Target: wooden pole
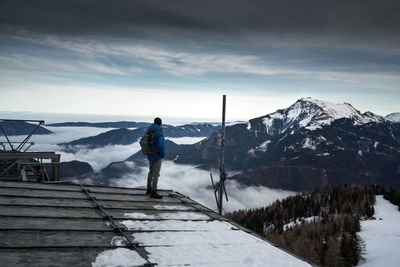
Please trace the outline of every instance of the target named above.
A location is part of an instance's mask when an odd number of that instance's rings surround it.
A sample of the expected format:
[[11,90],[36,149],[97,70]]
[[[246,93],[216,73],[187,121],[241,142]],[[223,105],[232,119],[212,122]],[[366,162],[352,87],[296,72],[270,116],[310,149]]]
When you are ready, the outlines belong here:
[[218,194],[218,204],[217,202],[218,210],[220,215],[222,214],[223,202],[223,195],[225,190],[224,188],[224,184],[226,177],[226,175],[224,163],[224,156],[225,136],[225,124],[226,104],[226,95],[223,95],[223,99],[222,120],[222,127],[221,131],[222,135],[221,140],[221,155],[219,167],[220,171],[220,178]]

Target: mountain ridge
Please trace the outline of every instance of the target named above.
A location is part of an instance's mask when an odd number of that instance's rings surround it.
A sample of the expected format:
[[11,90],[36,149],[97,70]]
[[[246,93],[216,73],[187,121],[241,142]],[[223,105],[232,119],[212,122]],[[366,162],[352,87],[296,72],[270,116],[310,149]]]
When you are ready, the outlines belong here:
[[[280,109],[275,112],[256,118],[249,120],[247,127],[250,130],[266,131],[267,134],[274,135],[282,133],[288,130],[297,130],[304,127],[308,129],[313,130],[329,124],[337,119],[346,118],[354,120],[354,125],[365,124],[371,122],[381,122],[385,119],[380,116],[376,115],[371,112],[362,113],[356,109],[349,103],[335,104],[325,101],[317,100],[309,97],[305,97],[298,100],[292,105],[285,109]],[[260,123],[260,118],[263,125],[256,125]]]
[[[59,144],[69,149],[74,149],[73,146],[79,146],[83,145],[88,147],[92,149],[109,145],[127,145],[132,144],[138,141],[138,139],[142,137],[147,130],[147,127],[140,128],[131,130],[126,128],[115,129],[102,133],[98,135],[81,138],[67,143],[63,143]],[[166,125],[162,125],[165,137],[203,137],[208,136],[212,133],[221,128],[218,126],[214,126],[210,124],[204,124],[196,125],[189,124],[185,125],[179,126]]]
[[[306,98],[302,98],[286,109],[282,109],[270,114],[249,120],[248,124],[237,124],[226,128],[225,159],[225,165],[229,170],[242,171],[242,173],[233,177],[242,183],[249,185],[261,185],[269,187],[286,189],[298,191],[309,190],[314,186],[321,187],[332,184],[359,183],[379,183],[400,189],[400,124],[388,121],[382,117],[369,112],[361,113],[349,104],[332,104],[328,102]],[[198,143],[175,153],[169,159],[181,164],[194,164],[207,169],[218,167],[220,132],[214,134]]]

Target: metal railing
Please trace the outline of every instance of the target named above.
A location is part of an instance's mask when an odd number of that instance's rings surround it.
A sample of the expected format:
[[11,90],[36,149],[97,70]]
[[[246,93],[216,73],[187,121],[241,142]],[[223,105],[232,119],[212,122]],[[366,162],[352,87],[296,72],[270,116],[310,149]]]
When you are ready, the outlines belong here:
[[[6,141],[0,141],[0,179],[6,179],[28,181],[59,181],[59,171],[60,155],[53,152],[27,152],[35,143],[29,141],[32,136],[40,126],[45,124],[43,120],[22,120],[0,119],[0,137],[3,133]],[[35,122],[32,128],[28,130],[28,133],[22,142],[11,141],[2,122],[19,122],[22,123]],[[42,162],[45,160],[50,161],[51,162]]]

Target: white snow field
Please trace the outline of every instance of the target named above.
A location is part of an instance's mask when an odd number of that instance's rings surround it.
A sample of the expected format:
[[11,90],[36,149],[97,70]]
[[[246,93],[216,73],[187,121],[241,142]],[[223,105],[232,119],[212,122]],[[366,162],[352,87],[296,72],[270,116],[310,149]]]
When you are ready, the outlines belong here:
[[[242,230],[227,222],[216,220],[212,221],[200,220],[199,215],[189,218],[194,213],[188,212],[184,219],[194,219],[182,222],[182,212],[176,212],[177,218],[174,218],[174,213],[169,214],[169,219],[158,221],[151,221],[152,215],[146,221],[146,215],[142,213],[130,213],[123,216],[130,219],[121,222],[131,231],[140,231],[133,234],[134,240],[144,247],[149,254],[149,261],[160,266],[197,266],[201,267],[212,266],[224,267],[279,266],[292,267],[311,266],[310,264],[295,257],[279,249],[265,241]],[[105,251],[98,256],[91,266],[133,266],[143,264],[143,259],[133,252],[126,251],[123,247]],[[120,237],[114,237],[111,244],[118,247],[123,241]]]
[[366,262],[361,264],[360,266],[367,267],[377,266],[392,267],[400,266],[400,214],[398,207],[392,204],[381,196],[376,196],[375,212],[374,216],[377,220],[372,220],[362,221],[361,224],[362,229],[359,234],[366,243]]

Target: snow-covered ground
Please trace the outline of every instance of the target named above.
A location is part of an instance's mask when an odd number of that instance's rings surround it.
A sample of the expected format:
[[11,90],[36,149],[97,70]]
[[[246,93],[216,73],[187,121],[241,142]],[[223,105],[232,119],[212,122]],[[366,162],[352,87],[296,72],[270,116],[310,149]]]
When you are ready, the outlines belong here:
[[372,220],[362,221],[361,224],[362,229],[359,234],[366,243],[366,262],[360,265],[364,267],[380,266],[389,267],[395,267],[400,266],[400,213],[397,206],[392,204],[381,196],[376,196],[375,212],[374,216],[377,220]]
[[[131,219],[120,222],[132,231],[146,231],[133,234],[134,240],[144,247],[149,254],[149,261],[160,266],[217,266],[221,267],[252,266],[300,266],[309,266],[311,265],[279,249],[265,241],[247,233],[224,221],[210,221],[206,220],[200,221],[180,221],[182,212],[169,213],[170,219],[159,221],[151,221],[152,216],[139,213],[130,213],[123,217]],[[134,266],[143,264],[143,260],[136,252],[121,248],[107,250],[99,254],[92,266]],[[124,242],[123,238],[116,236],[111,241],[112,245],[119,246]],[[202,214],[197,214],[188,212],[184,219],[199,219],[199,215],[206,216]]]

